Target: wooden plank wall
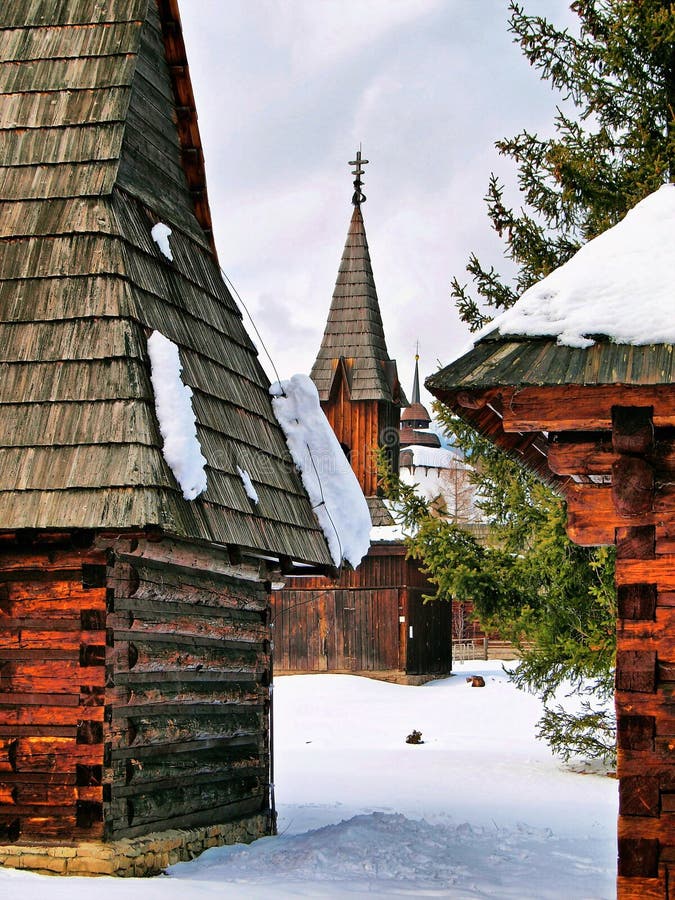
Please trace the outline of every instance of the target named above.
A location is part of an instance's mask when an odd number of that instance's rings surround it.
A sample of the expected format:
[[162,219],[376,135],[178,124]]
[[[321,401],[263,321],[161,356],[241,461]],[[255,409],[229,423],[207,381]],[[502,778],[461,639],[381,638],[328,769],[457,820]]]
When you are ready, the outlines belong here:
[[383,426],[380,420],[380,406],[386,406],[375,401],[353,401],[343,375],[338,374],[338,384],[333,395],[322,407],[331,426],[339,441],[350,450],[350,462],[365,496],[373,496],[377,494],[378,484],[378,475],[374,454],[377,449],[380,431]]
[[319,672],[324,671],[370,671],[397,670],[399,666],[398,620],[399,612],[399,590],[392,588],[354,590],[334,587],[323,591],[285,590],[276,598],[274,623],[275,671]]
[[270,657],[268,597],[261,583],[236,580],[218,572],[215,557],[210,572],[204,565],[205,550],[197,554],[177,544],[118,541],[109,578],[113,590],[109,596],[106,665],[106,701],[104,789],[105,835],[109,838],[132,837],[156,830],[228,822],[269,810],[269,736],[268,732]]
[[77,548],[68,536],[53,536],[49,541],[5,535],[0,543],[0,842],[52,838],[96,838],[102,834],[102,788],[106,582],[104,553]]
[[272,595],[276,671],[314,672],[327,671],[400,671],[412,674],[440,674],[451,670],[451,610],[449,605],[437,603],[424,604],[422,598],[430,587],[414,561],[406,560],[404,546],[375,545],[356,570],[343,572],[339,580],[333,582],[325,578],[289,578],[285,589]]

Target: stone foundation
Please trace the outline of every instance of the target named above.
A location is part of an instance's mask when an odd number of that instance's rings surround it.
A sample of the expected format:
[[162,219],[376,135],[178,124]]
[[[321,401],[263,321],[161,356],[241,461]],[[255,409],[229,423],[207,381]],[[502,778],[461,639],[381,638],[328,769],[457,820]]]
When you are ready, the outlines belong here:
[[249,843],[258,838],[270,834],[270,817],[264,813],[239,822],[188,829],[179,829],[153,833],[141,838],[116,840],[106,843],[100,842],[22,844],[0,845],[0,867],[28,869],[41,874],[58,875],[138,877],[157,875],[169,866],[179,862],[193,859],[209,848],[233,843]]

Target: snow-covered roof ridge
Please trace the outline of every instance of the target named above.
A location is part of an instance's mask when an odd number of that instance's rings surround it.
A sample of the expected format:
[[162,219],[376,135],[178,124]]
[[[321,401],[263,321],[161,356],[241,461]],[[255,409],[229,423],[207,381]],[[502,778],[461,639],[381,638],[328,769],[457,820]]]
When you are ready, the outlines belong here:
[[602,335],[616,343],[637,345],[675,344],[675,184],[665,184],[637,204],[619,223],[587,243],[570,260],[524,292],[515,305],[493,320],[477,336],[478,340],[497,329],[502,335],[555,336],[559,345],[583,348],[592,346],[595,336]]

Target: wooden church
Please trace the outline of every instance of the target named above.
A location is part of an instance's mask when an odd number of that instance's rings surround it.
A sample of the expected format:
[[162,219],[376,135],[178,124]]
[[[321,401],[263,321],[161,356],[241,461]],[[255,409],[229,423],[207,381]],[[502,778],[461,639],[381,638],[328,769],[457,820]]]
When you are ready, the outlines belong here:
[[[400,537],[373,540],[369,552],[355,571],[343,571],[338,579],[289,577],[285,588],[273,595],[274,663],[276,672],[351,672],[414,683],[450,673],[452,642],[450,605],[438,603],[425,604],[422,597],[432,590],[415,561],[406,559],[406,548]],[[363,164],[360,150],[354,162],[353,210],[322,342],[311,372],[324,411],[347,456],[368,501],[375,533],[395,532],[393,519],[378,491],[377,450],[383,448],[394,471],[398,470],[401,408],[408,405],[398,379],[396,363],[389,358],[361,207],[365,199],[362,189]]]
[[[269,716],[270,634],[269,592],[281,569],[326,572],[333,564],[271,408],[266,377],[219,270],[212,234],[199,132],[176,0],[14,0],[0,4],[0,128],[3,134],[0,161],[0,841],[0,863],[52,872],[147,874],[220,842],[271,833]],[[148,352],[148,337],[158,332],[177,348],[184,383],[190,388],[198,444],[205,460],[206,490],[188,500],[163,450]],[[159,222],[169,234],[167,252],[150,234]],[[251,502],[240,472],[249,474],[260,500]]]
[[[616,546],[618,606],[615,684],[619,790],[618,853],[618,900],[667,900],[672,897],[675,872],[675,481],[675,356],[672,343],[632,341],[609,334],[605,309],[623,309],[623,319],[632,314],[638,326],[667,331],[672,318],[673,220],[675,213],[675,186],[666,185],[631,212],[621,224],[597,239],[597,247],[614,248],[619,228],[632,228],[613,257],[607,256],[585,270],[598,278],[577,284],[563,296],[569,304],[576,297],[578,315],[591,325],[568,345],[556,342],[556,332],[547,327],[537,334],[531,323],[545,309],[565,310],[552,281],[556,271],[543,281],[541,291],[530,298],[527,330],[507,322],[478,341],[470,352],[425,381],[428,389],[480,432],[525,463],[558,491],[567,503],[568,534],[577,544]],[[640,208],[657,211],[648,231],[635,228]],[[606,283],[622,260],[629,261],[610,287]],[[655,312],[654,297],[663,298]]]

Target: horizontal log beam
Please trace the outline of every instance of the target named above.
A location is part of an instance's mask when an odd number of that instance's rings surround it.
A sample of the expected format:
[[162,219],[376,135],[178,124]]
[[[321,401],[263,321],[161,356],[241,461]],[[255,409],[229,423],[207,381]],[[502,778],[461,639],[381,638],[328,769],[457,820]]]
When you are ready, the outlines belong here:
[[552,440],[548,449],[548,465],[554,473],[562,476],[569,475],[607,475],[611,474],[612,465],[619,456],[613,449],[608,435],[599,435],[592,439],[588,439],[586,435],[575,432],[575,438],[564,439],[566,434],[556,435],[557,440]]
[[675,832],[675,814],[669,813],[663,813],[659,818],[634,816],[627,817],[619,816],[618,823],[618,833],[619,839],[624,838],[661,841],[668,845],[672,845]]
[[670,385],[649,386],[583,385],[566,384],[558,387],[531,387],[504,389],[502,393],[503,401],[503,427],[506,432],[558,431],[609,431],[612,427],[612,408],[616,406],[631,407],[654,407],[653,422],[655,427],[669,427],[675,425],[675,395]]
[[623,585],[641,582],[656,584],[659,591],[675,591],[675,556],[669,555],[646,560],[634,559],[616,559],[616,585]]
[[[194,593],[186,590],[181,593],[167,589],[162,600],[149,599],[148,592],[141,588],[131,597],[115,597],[115,613],[132,613],[135,620],[151,623],[156,622],[171,622],[178,619],[192,623],[196,626],[205,622],[221,626],[226,623],[251,627],[265,622],[263,618],[265,610],[260,608],[261,604],[257,603],[255,608],[242,608],[232,603],[232,606],[214,606],[213,594],[204,592],[202,596],[195,597]],[[189,593],[189,601],[185,598]]]
[[[643,717],[652,717],[654,721],[653,729],[649,732],[654,735],[663,734],[666,721],[675,721],[675,699],[662,691],[657,691],[651,694],[637,694],[633,691],[617,688],[615,695],[616,708],[618,713],[623,716],[630,716],[636,713]],[[644,722],[644,728],[651,728],[648,724]]]
[[81,569],[84,564],[105,566],[107,561],[107,553],[101,550],[50,550],[49,554],[32,552],[28,551],[23,553],[14,548],[10,548],[0,553],[0,567],[3,579],[7,580],[18,572],[32,573],[36,572],[44,576],[45,573],[73,572]]
[[17,706],[12,707],[4,706],[0,708],[0,727],[16,725],[37,726],[75,726],[84,721],[103,721],[103,706],[80,707],[64,706],[65,707]]
[[263,785],[268,778],[267,759],[259,761],[252,761],[252,765],[240,765],[227,769],[221,764],[216,764],[207,770],[195,770],[186,774],[166,774],[171,764],[167,761],[164,777],[152,780],[148,779],[138,780],[128,784],[116,786],[114,792],[115,799],[132,798],[150,795],[154,792],[167,792],[187,789],[196,796],[201,792],[197,789],[203,786],[211,786],[223,784],[242,778],[250,778]]
[[665,882],[663,878],[657,877],[652,878],[632,877],[619,876],[617,879],[617,900],[664,900],[665,894]]
[[672,765],[672,753],[666,753],[655,747],[652,751],[639,751],[641,752],[621,750],[619,754],[619,759],[622,776],[631,777],[647,774],[658,777],[660,785],[662,791],[675,792],[675,772]]
[[[225,672],[221,670],[211,671],[200,669],[181,669],[144,672],[115,672],[115,685],[140,685],[169,684],[173,685],[216,682],[239,683],[243,685],[264,684],[268,675],[268,669],[261,667],[260,669],[240,670]],[[178,689],[172,686],[171,690]]]
[[659,526],[664,522],[675,521],[675,492],[670,484],[655,493],[653,510],[642,516],[620,516],[614,506],[610,486],[598,485],[575,484],[569,483],[566,489],[567,513],[567,531],[572,541],[583,546],[614,545],[616,537],[616,530],[621,528],[654,525]]
[[[268,809],[268,801],[266,792],[259,796],[207,810],[202,810],[196,813],[182,816],[171,817],[161,822],[161,829],[174,829],[189,828],[211,824],[219,824],[240,819],[247,815],[264,812]],[[124,827],[120,825],[112,830],[111,837],[115,839],[130,838],[145,835],[148,830],[147,825]]]
[[250,701],[245,701],[239,698],[235,701],[228,704],[217,702],[210,702],[204,699],[194,702],[157,702],[146,704],[135,703],[127,705],[113,706],[112,711],[113,722],[117,723],[119,719],[155,717],[217,717],[250,712],[262,713],[263,709],[259,695],[254,695]]
[[112,748],[111,759],[115,761],[133,758],[143,759],[165,756],[169,754],[189,753],[218,748],[228,749],[236,747],[243,747],[258,748],[261,735],[256,733],[227,736],[222,735],[167,744],[150,744],[141,746]]

